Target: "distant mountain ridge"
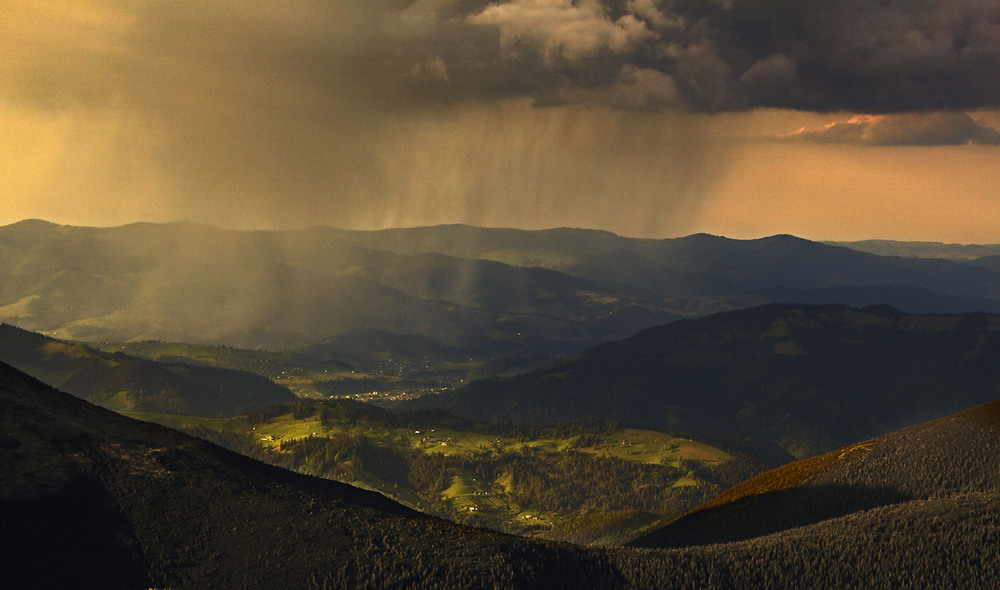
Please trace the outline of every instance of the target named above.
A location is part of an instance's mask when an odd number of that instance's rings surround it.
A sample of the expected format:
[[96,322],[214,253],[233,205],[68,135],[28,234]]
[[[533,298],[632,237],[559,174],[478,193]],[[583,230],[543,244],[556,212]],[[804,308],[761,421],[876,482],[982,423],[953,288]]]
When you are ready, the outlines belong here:
[[0,227],[0,321],[66,339],[93,341],[160,340],[274,349],[300,348],[358,330],[379,330],[402,337],[414,336],[489,358],[510,355],[565,354],[677,319],[778,301],[891,305],[910,313],[1000,311],[1000,268],[984,261],[885,257],[782,235],[754,240],[735,240],[703,234],[664,240],[623,238],[607,232],[564,228],[534,231],[453,226],[354,232],[324,227],[276,231],[230,231],[191,223],[135,224],[112,228],[69,227],[31,220]]
[[888,307],[773,305],[727,312],[652,328],[621,341],[605,343],[578,356],[520,376],[474,382],[462,389],[404,403],[403,408],[438,407],[467,418],[492,421],[550,421],[552,416],[573,420],[589,417],[614,419],[626,424],[645,424],[676,433],[740,435],[775,444],[799,458],[1000,398],[1000,317],[987,314],[937,315],[908,315]]
[[[298,348],[347,332],[372,329],[436,339],[444,346],[472,348],[492,354],[571,350],[680,316],[640,289],[623,285],[601,285],[553,271],[436,255],[406,256],[352,245],[339,239],[341,232],[326,228],[275,232],[222,230],[189,223],[137,224],[115,228],[76,228],[31,221],[0,228],[0,320],[57,337],[80,340],[119,341],[148,339],[280,349]],[[618,322],[616,312],[640,309],[639,320],[626,312]]]
[[830,241],[823,242],[830,245],[840,246],[864,252],[885,256],[891,256],[925,258],[943,258],[955,260],[969,260],[983,257],[1000,255],[1000,244],[963,244],[936,242],[916,241],[878,240],[861,240],[844,242]]
[[[659,239],[628,238],[596,230],[563,228],[530,231],[454,225],[368,232],[343,232],[341,238],[354,244],[397,253],[438,253],[495,260],[518,266],[539,266],[594,280],[642,285],[638,280],[625,278],[635,269],[661,285],[660,289],[685,294],[743,294],[770,287],[810,289],[852,285],[911,285],[958,295],[953,289],[970,291],[966,294],[995,299],[999,294],[997,278],[965,263],[933,257],[911,259],[867,253],[833,242],[819,243],[784,234],[742,241],[706,234],[695,234],[681,238]],[[985,254],[995,253],[992,246],[967,246],[971,250],[978,248]],[[673,281],[663,282],[662,273],[672,274]],[[930,270],[939,276],[925,275]]]

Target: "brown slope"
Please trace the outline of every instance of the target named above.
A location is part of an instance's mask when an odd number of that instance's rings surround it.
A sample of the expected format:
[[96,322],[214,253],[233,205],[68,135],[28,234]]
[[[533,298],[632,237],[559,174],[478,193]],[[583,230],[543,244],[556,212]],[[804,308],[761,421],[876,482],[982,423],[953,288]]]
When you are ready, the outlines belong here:
[[1000,492],[1000,402],[993,402],[944,418],[927,422],[890,434],[771,470],[741,483],[633,544],[648,547],[674,547],[735,541],[783,531],[877,508],[900,504],[921,505],[930,500],[940,501],[969,496],[992,497]]
[[143,588],[147,587],[290,588],[367,586],[436,587],[549,586],[580,587],[586,579],[604,587],[616,586],[610,568],[577,548],[532,542],[491,532],[464,528],[419,514],[374,493],[273,468],[159,426],[133,421],[56,391],[6,365],[0,364],[0,524],[0,579],[5,587]]

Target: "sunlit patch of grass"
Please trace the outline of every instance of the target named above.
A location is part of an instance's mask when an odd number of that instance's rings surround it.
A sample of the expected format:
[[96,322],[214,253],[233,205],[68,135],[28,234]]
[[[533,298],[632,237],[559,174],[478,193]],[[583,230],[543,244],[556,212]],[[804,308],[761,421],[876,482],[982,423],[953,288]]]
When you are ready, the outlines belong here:
[[[514,427],[509,434],[498,434],[492,430],[510,427],[472,423],[458,429],[446,419],[432,416],[424,423],[412,416],[401,421],[383,410],[350,402],[310,402],[304,400],[245,417],[219,419],[131,414],[138,417],[221,440],[238,448],[262,450],[261,458],[283,465],[293,456],[304,473],[332,477],[379,491],[405,503],[455,520],[521,533],[537,534],[579,514],[585,506],[619,506],[629,494],[692,502],[669,510],[676,511],[702,501],[701,489],[711,485],[690,470],[694,464],[709,468],[729,458],[725,452],[692,440],[650,430],[587,425],[542,429],[530,437],[525,433],[537,427]],[[604,500],[598,491],[587,500],[568,498],[587,484],[565,484],[581,468],[590,473],[620,474],[631,482],[632,493],[618,490]],[[415,471],[420,456],[442,462],[423,463],[424,471]],[[354,456],[359,444],[369,450]]]

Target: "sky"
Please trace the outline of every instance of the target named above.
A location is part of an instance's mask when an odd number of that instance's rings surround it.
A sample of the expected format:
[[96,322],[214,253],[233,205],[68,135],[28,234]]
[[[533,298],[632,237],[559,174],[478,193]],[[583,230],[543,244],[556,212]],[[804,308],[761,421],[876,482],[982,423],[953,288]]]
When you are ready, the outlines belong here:
[[849,240],[871,238],[1000,244],[1000,0],[362,0],[3,0],[0,11],[0,226],[33,217],[73,225],[111,226],[140,221],[193,220],[229,228],[294,228],[321,224],[356,229],[460,223],[532,229],[567,226],[597,228],[635,237],[672,237],[704,232],[746,239],[786,232],[811,239]]

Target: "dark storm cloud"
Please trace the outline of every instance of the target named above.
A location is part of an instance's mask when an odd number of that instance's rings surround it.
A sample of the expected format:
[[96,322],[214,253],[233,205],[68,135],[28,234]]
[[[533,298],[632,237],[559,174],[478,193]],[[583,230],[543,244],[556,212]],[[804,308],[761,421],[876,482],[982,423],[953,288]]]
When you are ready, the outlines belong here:
[[[995,0],[511,0],[373,0],[366,2],[302,0],[278,5],[268,2],[114,2],[77,0],[77,18],[58,8],[38,11],[73,24],[76,30],[64,40],[31,32],[44,51],[25,52],[8,66],[33,70],[2,92],[35,101],[99,103],[110,101],[117,107],[170,110],[227,104],[226,117],[253,120],[262,112],[281,110],[315,122],[317,113],[343,111],[346,103],[393,110],[448,105],[458,101],[527,96],[545,105],[587,101],[643,110],[676,104],[707,112],[768,107],[874,113],[970,109],[1000,106],[1000,3]],[[32,29],[3,31],[12,45]],[[10,21],[17,23],[17,7],[31,4],[14,0]]]
[[[790,114],[758,107],[873,113],[954,112],[1000,107],[1000,3],[995,0],[753,0],[171,0],[3,0],[0,7],[0,125],[5,135],[0,170],[6,208],[32,216],[65,215],[64,220],[196,218],[218,224],[247,227],[328,224],[361,227],[452,222],[531,225],[596,225],[620,215],[616,230],[654,235],[680,225],[718,179],[728,140],[742,123],[762,112],[773,122]],[[867,125],[868,143],[991,143],[990,133],[953,117],[929,131],[889,134],[890,126]],[[609,193],[635,201],[638,221],[608,204]],[[859,131],[848,126],[811,139]],[[707,116],[722,111],[755,111],[745,115]]]
[[[503,69],[503,64],[524,66],[524,79],[507,87],[545,99],[582,89],[613,88],[622,85],[622,72],[655,72],[670,79],[680,101],[694,109],[710,111],[773,107],[824,111],[889,112],[990,107],[1000,105],[1000,3],[990,0],[841,0],[826,2],[811,0],[604,0],[513,0],[488,4],[454,5],[448,18],[457,30],[469,26],[497,33],[496,56],[484,51],[474,63],[457,54],[441,55],[446,64],[456,60],[460,74],[451,79],[474,88]],[[518,78],[508,70],[507,83]],[[454,15],[462,5],[464,16]]]

